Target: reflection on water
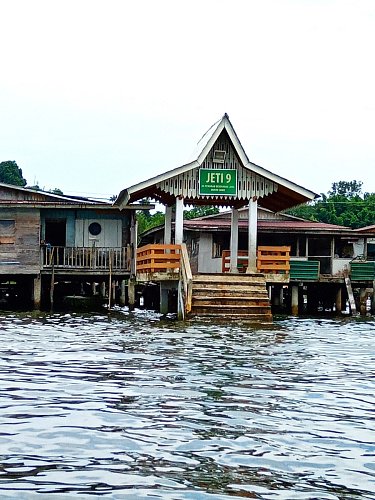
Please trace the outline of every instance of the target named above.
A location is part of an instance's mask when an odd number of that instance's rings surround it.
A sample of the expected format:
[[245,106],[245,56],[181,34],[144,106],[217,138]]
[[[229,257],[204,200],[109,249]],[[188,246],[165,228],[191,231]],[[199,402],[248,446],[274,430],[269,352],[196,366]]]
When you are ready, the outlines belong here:
[[116,316],[96,315],[4,315],[0,317],[0,498],[28,499],[38,496],[66,498],[225,499],[232,497],[264,499],[375,499],[374,321],[305,320],[287,319],[265,330],[208,323],[182,324],[120,313]]

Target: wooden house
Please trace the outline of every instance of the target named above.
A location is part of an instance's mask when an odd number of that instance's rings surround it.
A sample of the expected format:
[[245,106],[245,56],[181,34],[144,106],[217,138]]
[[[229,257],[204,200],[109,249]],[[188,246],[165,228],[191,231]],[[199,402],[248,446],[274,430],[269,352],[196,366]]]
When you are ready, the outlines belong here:
[[122,290],[123,301],[125,293],[125,282],[134,271],[135,208],[143,208],[130,206],[125,210],[121,211],[111,204],[86,198],[60,195],[0,183],[0,301],[5,302],[7,297],[13,298],[21,306],[32,304],[37,308],[48,307],[54,298],[54,293],[61,295],[64,287],[64,294],[76,295],[83,294],[110,296],[116,285]]
[[[272,318],[264,274],[257,271],[258,231],[257,208],[262,207],[274,213],[317,198],[317,194],[250,161],[226,113],[219,122],[201,139],[198,150],[192,161],[121,191],[115,203],[121,208],[147,197],[164,204],[166,212],[163,242],[138,249],[137,266],[137,279],[160,283],[160,309],[166,312],[166,296],[169,288],[177,289],[179,317],[192,316],[268,321]],[[190,256],[185,251],[185,241],[183,216],[184,206],[210,205],[230,208],[229,275],[219,267],[206,272],[196,266],[195,257],[196,248],[192,242]],[[240,209],[246,207],[246,256],[239,255],[241,218]],[[240,276],[238,272],[239,258],[246,272]]]
[[[375,226],[353,230],[347,227],[305,220],[283,213],[275,213],[259,207],[258,212],[257,237],[258,249],[284,247],[287,251],[287,259],[279,262],[286,262],[286,268],[263,269],[266,277],[268,293],[272,299],[273,311],[291,312],[292,289],[297,287],[299,311],[308,313],[343,310],[348,296],[345,279],[350,277],[356,300],[358,310],[361,306],[360,296],[373,297],[373,282],[375,278],[374,256]],[[184,221],[184,241],[186,245],[193,273],[228,273],[230,261],[231,211],[224,211],[218,214]],[[246,272],[247,256],[247,220],[248,212],[246,208],[239,211],[238,273]],[[164,227],[159,227],[146,231],[141,237],[141,245],[163,243]],[[258,251],[258,270],[262,264],[262,253]]]

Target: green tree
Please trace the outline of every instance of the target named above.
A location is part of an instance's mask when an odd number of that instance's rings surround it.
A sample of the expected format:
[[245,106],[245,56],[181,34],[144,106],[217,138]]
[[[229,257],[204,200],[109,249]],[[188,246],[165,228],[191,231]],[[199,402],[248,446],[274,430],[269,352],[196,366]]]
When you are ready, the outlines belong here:
[[205,216],[213,215],[219,213],[219,209],[215,206],[211,206],[207,205],[209,206],[197,206],[189,210],[184,211],[184,218],[190,220],[188,219],[192,219]]
[[0,163],[0,182],[3,183],[24,187],[27,182],[23,177],[21,167],[20,169],[15,161],[4,161]]
[[[137,210],[138,229],[138,233],[141,234],[146,231],[155,227],[164,225],[165,218],[165,214],[163,212],[157,211],[153,213],[149,210]],[[218,208],[214,206],[198,206],[188,210],[184,210],[184,219],[191,219],[204,216],[211,215],[215,214],[219,212]],[[149,199],[140,200],[140,203],[145,204],[151,203]]]
[[362,194],[362,182],[354,180],[349,182],[345,181],[341,181],[333,183],[330,191],[326,194],[321,193],[321,199],[307,204],[292,208],[286,212],[292,215],[310,220],[350,227],[354,229],[357,228],[375,224],[375,193],[366,193]]

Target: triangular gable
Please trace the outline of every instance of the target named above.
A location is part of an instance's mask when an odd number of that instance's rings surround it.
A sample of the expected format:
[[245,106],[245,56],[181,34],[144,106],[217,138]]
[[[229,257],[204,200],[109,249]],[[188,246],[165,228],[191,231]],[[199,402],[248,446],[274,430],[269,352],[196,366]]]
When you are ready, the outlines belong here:
[[[167,205],[174,205],[176,197],[183,197],[186,204],[216,205],[241,207],[249,203],[250,199],[258,199],[259,204],[274,211],[278,211],[314,199],[317,195],[249,161],[247,156],[227,115],[225,114],[203,147],[195,160],[187,164],[121,191],[115,203],[122,208],[128,204],[146,197],[155,199]],[[236,194],[211,195],[203,194],[199,181],[199,174],[202,169],[212,169],[229,171],[236,170],[237,174]],[[224,152],[224,160],[216,161],[214,156],[216,152]]]

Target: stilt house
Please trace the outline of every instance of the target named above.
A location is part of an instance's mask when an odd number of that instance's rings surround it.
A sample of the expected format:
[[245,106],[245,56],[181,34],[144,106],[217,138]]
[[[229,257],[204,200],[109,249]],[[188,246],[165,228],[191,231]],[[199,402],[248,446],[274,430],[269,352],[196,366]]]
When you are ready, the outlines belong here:
[[[205,136],[199,152],[193,161],[123,190],[115,203],[122,209],[139,200],[147,198],[163,203],[166,211],[163,244],[146,246],[138,249],[137,266],[137,279],[160,283],[161,297],[160,306],[162,311],[168,311],[168,291],[172,288],[178,288],[178,310],[181,317],[196,315],[210,317],[240,318],[246,320],[271,320],[270,307],[264,274],[259,272],[257,264],[258,258],[258,207],[277,212],[314,199],[317,195],[310,190],[296,184],[251,162],[245,152],[226,113],[209,136]],[[184,244],[183,210],[186,205],[211,205],[231,208],[230,225],[229,259],[228,273],[216,268],[214,273],[191,272],[191,263]],[[242,261],[246,273],[240,275],[238,271],[239,255],[239,210],[246,206],[246,257]],[[285,258],[285,249],[280,247],[266,250],[271,256],[274,264]],[[172,227],[175,232],[172,245]],[[179,270],[179,277],[173,270]]]

